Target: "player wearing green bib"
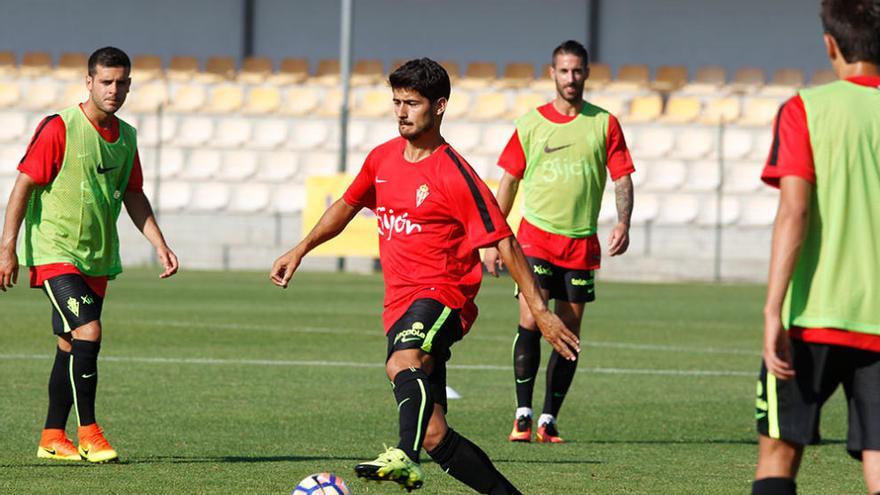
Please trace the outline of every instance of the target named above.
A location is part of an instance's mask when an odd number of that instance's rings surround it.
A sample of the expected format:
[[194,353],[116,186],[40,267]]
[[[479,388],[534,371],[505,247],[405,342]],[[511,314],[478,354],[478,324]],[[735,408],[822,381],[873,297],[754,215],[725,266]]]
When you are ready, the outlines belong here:
[[[30,267],[31,286],[44,289],[52,305],[53,331],[58,336],[55,360],[49,379],[49,407],[37,454],[41,458],[61,460],[113,461],[118,457],[96,422],[94,409],[98,375],[97,362],[102,334],[100,319],[108,280],[122,272],[116,223],[123,205],[134,223],[155,247],[158,258],[165,268],[161,278],[172,276],[179,266],[176,257],[168,247],[156,222],[149,202],[142,190],[143,178],[138,154],[135,129],[114,115],[124,103],[130,84],[130,62],[125,52],[107,46],[94,52],[89,59],[86,83],[90,98],[83,104],[66,109],[41,121],[18,168],[20,172],[8,202],[0,247],[0,291],[17,282],[19,259],[16,252],[20,225],[25,222],[20,257],[21,264]],[[71,408],[76,412],[79,444],[76,448],[66,435],[65,428]]]
[[821,407],[842,383],[848,406],[847,451],[862,462],[868,494],[880,494],[880,281],[880,123],[880,0],[823,0],[821,14],[827,53],[839,81],[801,91],[781,107],[774,126],[774,141],[761,179],[782,191],[774,228],[765,309],[763,362],[757,386],[756,417],[759,436],[759,456],[752,494],[796,494],[795,480],[805,445],[818,443]]
[[[556,84],[557,94],[554,101],[531,111],[516,120],[516,131],[499,159],[499,165],[505,170],[496,196],[503,213],[509,213],[520,185],[524,194],[524,214],[517,236],[546,297],[555,299],[555,311],[573,333],[579,334],[585,303],[595,300],[594,272],[600,265],[601,251],[597,235],[597,221],[608,174],[614,182],[618,220],[609,240],[609,251],[612,256],[624,254],[629,244],[629,226],[633,203],[633,188],[630,176],[634,169],[619,123],[610,113],[583,100],[583,87],[589,75],[589,57],[584,47],[576,41],[566,41],[553,51],[551,75]],[[540,336],[531,313],[520,297],[519,325],[513,348],[517,409],[509,441],[531,442],[533,391],[540,361]],[[536,437],[538,442],[561,443],[556,418],[575,374],[577,362],[561,359],[555,351],[548,362],[546,395]],[[484,261],[490,273],[496,275],[501,264],[496,250],[487,248]]]

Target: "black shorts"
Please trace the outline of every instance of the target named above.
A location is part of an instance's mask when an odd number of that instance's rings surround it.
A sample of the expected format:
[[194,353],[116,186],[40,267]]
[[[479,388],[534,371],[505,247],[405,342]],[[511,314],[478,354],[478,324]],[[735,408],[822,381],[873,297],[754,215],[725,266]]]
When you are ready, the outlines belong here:
[[433,299],[416,299],[403,315],[393,325],[386,336],[388,344],[386,362],[395,350],[419,349],[434,357],[434,366],[429,376],[429,380],[434,403],[441,405],[445,411],[447,407],[446,384],[446,362],[451,356],[451,346],[464,336],[460,318],[460,310],[452,309]]
[[[549,298],[575,303],[587,303],[595,301],[595,270],[575,270],[559,267],[543,259],[526,256],[528,261],[537,280],[540,288],[549,291]],[[518,286],[515,291],[515,296],[520,295]]]
[[52,303],[53,309],[52,321],[53,331],[57,336],[67,334],[81,326],[91,322],[100,320],[104,300],[94,292],[80,275],[74,274],[64,274],[49,279],[44,282],[43,289]]
[[819,425],[821,408],[839,385],[843,385],[848,407],[848,422],[847,449],[854,458],[861,459],[861,450],[880,450],[880,379],[880,353],[840,346],[806,343],[797,339],[792,339],[792,349],[796,376],[790,380],[782,381],[767,373],[766,367],[763,363],[757,385],[756,413],[757,429],[760,434],[801,445],[814,444],[820,441]]

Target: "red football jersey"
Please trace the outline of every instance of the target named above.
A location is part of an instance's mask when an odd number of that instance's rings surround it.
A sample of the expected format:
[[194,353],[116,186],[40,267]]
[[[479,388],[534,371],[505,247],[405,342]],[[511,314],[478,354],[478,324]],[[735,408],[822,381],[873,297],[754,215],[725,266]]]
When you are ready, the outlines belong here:
[[398,137],[375,148],[367,157],[360,172],[342,198],[350,206],[370,208],[377,215],[380,255],[385,283],[385,296],[383,322],[386,333],[416,298],[432,298],[452,309],[460,309],[463,328],[466,332],[476,318],[477,310],[474,300],[481,282],[482,270],[478,249],[490,245],[512,234],[490,190],[463,158],[447,144],[442,145],[426,158],[415,163],[407,161],[403,155],[407,142],[403,137]]

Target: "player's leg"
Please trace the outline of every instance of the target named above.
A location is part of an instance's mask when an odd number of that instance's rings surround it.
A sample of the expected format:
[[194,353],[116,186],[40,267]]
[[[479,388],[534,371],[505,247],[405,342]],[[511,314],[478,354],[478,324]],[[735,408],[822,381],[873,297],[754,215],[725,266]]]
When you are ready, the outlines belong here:
[[[547,364],[545,400],[541,416],[538,421],[538,431],[536,437],[539,442],[559,443],[563,441],[559,434],[557,426],[557,417],[577,370],[579,359],[572,361],[564,359],[554,350]],[[564,270],[557,267],[563,285],[556,295],[555,311],[569,330],[579,337],[585,304],[595,300],[594,279],[594,270]]]
[[864,477],[869,494],[877,495],[880,491],[880,450],[863,450],[862,455],[863,471]]
[[752,495],[768,495],[772,494],[785,495],[794,495],[796,491],[795,479],[799,468],[804,446],[779,439],[771,438],[765,435],[759,435],[759,451],[755,477],[752,489]]
[[843,378],[843,387],[847,399],[848,415],[847,449],[851,456],[862,461],[863,473],[868,493],[873,494],[880,492],[880,397],[876,392],[880,386],[880,353],[856,349],[840,349],[840,366],[845,367],[848,371]]
[[[513,429],[507,438],[511,441],[522,442],[531,441],[533,411],[532,410],[533,393],[540,363],[541,345],[542,336],[523,296],[518,293],[519,323],[513,345],[513,362],[517,408],[515,412]],[[537,258],[527,257],[540,287],[545,298],[551,297],[549,287],[552,282],[552,271],[548,262]]]
[[106,462],[118,459],[116,451],[109,445],[95,419],[95,401],[98,379],[97,361],[100,348],[102,329],[100,321],[104,300],[95,293],[80,275],[67,274],[51,278],[44,283],[45,290],[61,318],[66,333],[73,337],[70,341],[70,356],[68,365],[69,381],[72,391],[74,409],[78,421],[79,453],[90,462]]
[[53,332],[58,336],[54,363],[50,375],[48,385],[48,394],[49,398],[46,419],[39,444],[37,454],[39,458],[58,460],[82,460],[76,447],[67,436],[65,430],[69,414],[73,404],[73,396],[69,376],[69,363],[71,347],[71,336],[64,333],[64,325],[60,315],[53,305]]

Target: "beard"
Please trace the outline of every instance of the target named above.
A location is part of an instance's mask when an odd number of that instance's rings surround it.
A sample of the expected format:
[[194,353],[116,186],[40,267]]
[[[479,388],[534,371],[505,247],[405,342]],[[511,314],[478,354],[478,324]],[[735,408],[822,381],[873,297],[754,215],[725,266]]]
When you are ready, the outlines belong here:
[[416,140],[420,137],[427,131],[433,127],[434,122],[432,120],[421,126],[418,126],[410,122],[407,122],[409,125],[405,128],[400,127],[400,122],[398,129],[400,136],[410,141]]
[[[565,100],[573,104],[580,102],[583,98],[583,93],[584,85],[560,85],[558,82],[556,85],[557,94]],[[574,90],[571,96],[568,94],[570,89]]]

